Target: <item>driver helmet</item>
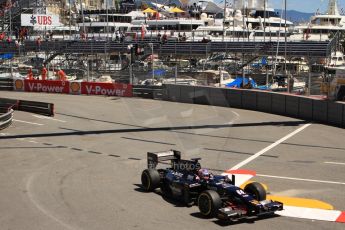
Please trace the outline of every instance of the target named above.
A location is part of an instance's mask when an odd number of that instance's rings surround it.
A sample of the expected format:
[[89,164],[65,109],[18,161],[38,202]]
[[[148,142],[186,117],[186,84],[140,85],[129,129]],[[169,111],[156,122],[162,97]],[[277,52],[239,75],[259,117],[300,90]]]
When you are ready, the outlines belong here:
[[211,174],[210,173],[208,170],[209,169],[201,169],[198,171],[198,175],[200,178],[201,179],[207,180],[210,179]]

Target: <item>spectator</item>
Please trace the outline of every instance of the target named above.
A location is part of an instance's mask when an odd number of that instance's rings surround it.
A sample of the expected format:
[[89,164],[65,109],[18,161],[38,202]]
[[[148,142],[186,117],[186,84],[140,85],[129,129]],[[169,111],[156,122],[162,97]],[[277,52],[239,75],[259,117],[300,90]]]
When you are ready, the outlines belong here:
[[66,81],[67,79],[66,73],[61,69],[58,69],[57,73],[58,77],[59,80],[62,81]]
[[32,68],[29,68],[27,76],[28,81],[29,80],[33,80],[34,79],[33,75]]
[[166,32],[165,32],[162,38],[162,42],[165,43],[167,42],[168,38]]
[[48,72],[44,64],[41,71],[41,80],[46,80],[47,78],[47,74]]
[[182,41],[186,41],[187,40],[185,31],[182,36]]
[[157,36],[157,41],[161,41],[161,38],[162,36],[159,30]]

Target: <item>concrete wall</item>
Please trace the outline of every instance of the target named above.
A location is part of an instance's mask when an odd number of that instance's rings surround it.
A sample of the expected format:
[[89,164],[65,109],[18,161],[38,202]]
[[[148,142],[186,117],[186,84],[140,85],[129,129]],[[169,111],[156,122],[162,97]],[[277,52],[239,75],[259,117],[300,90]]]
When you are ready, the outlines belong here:
[[163,98],[166,100],[187,103],[210,105],[217,106],[238,108],[259,111],[281,115],[333,125],[340,127],[345,127],[345,103],[328,101],[292,95],[252,90],[233,89],[197,86],[173,85],[165,85],[164,88],[165,88]]

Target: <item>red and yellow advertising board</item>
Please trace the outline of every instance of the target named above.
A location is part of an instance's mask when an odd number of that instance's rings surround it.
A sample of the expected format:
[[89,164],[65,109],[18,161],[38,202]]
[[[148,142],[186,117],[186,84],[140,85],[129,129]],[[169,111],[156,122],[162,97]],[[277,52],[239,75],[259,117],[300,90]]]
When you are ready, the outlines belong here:
[[124,84],[105,83],[95,82],[72,82],[66,81],[36,80],[18,79],[14,81],[14,90],[18,91],[37,92],[53,93],[66,94],[75,94],[98,95],[112,96],[127,97],[132,97],[132,85]]
[[[69,92],[69,82],[61,81],[57,81],[37,80],[30,80],[24,79],[24,84],[20,84],[18,79],[15,82],[15,90],[23,90],[27,92],[38,92],[53,93],[68,94]],[[24,87],[25,88],[20,88],[20,87]]]
[[104,95],[111,96],[128,97],[132,97],[132,87],[131,85],[123,84],[103,83],[95,82],[82,82],[81,85],[81,94],[94,95]]

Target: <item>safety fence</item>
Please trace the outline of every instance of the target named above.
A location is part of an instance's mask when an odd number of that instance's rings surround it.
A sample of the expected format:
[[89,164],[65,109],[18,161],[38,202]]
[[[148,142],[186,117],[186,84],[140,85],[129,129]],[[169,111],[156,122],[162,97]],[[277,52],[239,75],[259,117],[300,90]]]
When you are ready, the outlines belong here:
[[286,50],[288,56],[329,57],[333,43],[314,41],[308,41],[298,42],[290,41],[285,44],[277,41],[268,41],[264,42],[256,41],[244,41],[210,42],[206,43],[193,41],[181,42],[171,41],[164,43],[158,41],[144,40],[136,40],[120,42],[113,41],[79,40],[68,40],[66,41],[44,41],[39,45],[33,41],[27,41],[23,44],[17,47],[13,42],[9,43],[5,42],[0,42],[0,53],[5,53],[22,54],[28,52],[57,52],[81,54],[106,53],[107,54],[115,52],[128,52],[128,45],[134,45],[140,47],[147,47],[160,54],[165,54],[169,55],[173,54],[182,55],[205,55],[217,52],[242,53],[250,54],[259,52],[264,55],[277,55],[284,55]]
[[301,96],[253,90],[231,89],[223,88],[176,85],[168,84],[170,85],[163,85],[163,99],[169,101],[196,104],[210,105],[214,106],[229,107],[252,110],[275,114],[328,124],[340,127],[345,127],[345,103],[337,102]]

